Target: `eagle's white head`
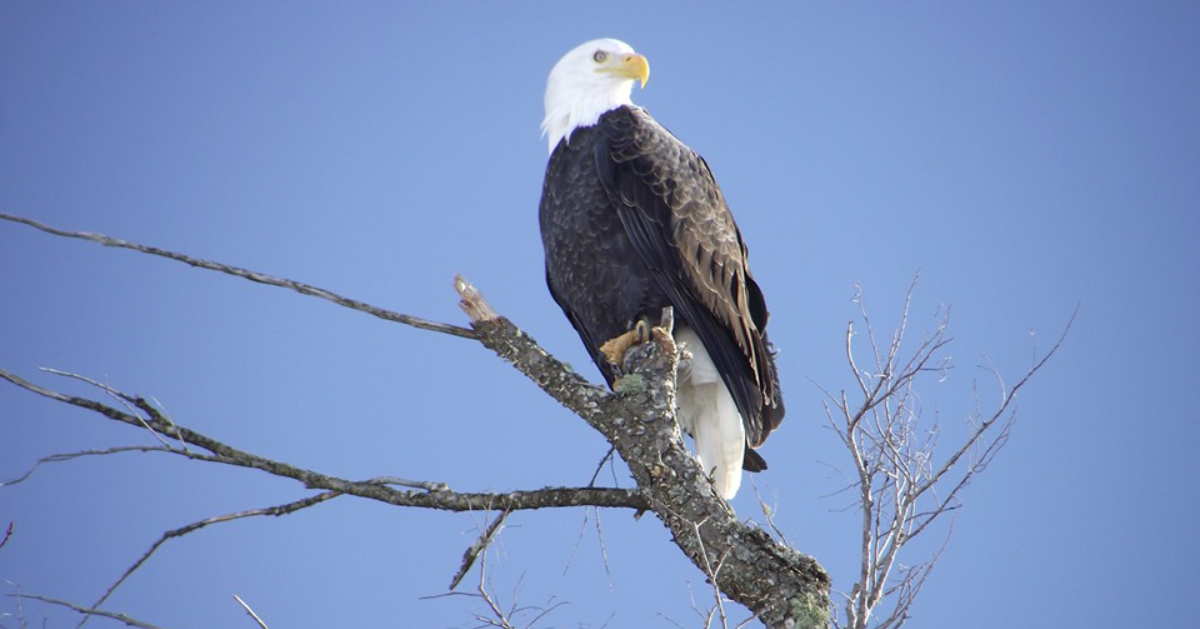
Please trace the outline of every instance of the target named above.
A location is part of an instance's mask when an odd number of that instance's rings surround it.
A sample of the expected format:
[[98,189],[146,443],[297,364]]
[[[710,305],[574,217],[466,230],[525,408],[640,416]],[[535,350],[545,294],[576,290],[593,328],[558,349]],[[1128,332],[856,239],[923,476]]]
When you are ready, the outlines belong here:
[[632,105],[630,97],[634,81],[640,81],[644,88],[649,75],[649,66],[645,57],[634,52],[633,48],[624,42],[613,39],[597,39],[580,45],[563,56],[550,72],[545,93],[545,118],[541,124],[542,135],[548,138],[549,149],[551,153],[561,140],[568,139],[574,129],[595,124],[603,113],[622,105]]

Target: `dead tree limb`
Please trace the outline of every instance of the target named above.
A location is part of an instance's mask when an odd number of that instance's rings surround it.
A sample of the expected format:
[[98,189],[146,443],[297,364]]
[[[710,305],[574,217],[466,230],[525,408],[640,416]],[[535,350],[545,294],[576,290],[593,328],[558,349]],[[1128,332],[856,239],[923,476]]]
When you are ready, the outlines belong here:
[[308,285],[92,233],[61,230],[27,219],[0,213],[0,218],[28,225],[52,234],[82,239],[164,257],[258,282],[283,287],[419,328],[475,339],[510,363],[605,436],[627,462],[639,489],[556,488],[501,494],[473,494],[444,491],[400,491],[378,481],[349,481],[245,452],[173,422],[142,396],[117,395],[134,408],[122,410],[96,401],[47,389],[0,369],[0,378],[40,395],[85,409],[210,453],[200,454],[182,449],[169,451],[181,456],[254,469],[301,482],[307,487],[377,500],[395,505],[454,510],[514,510],[585,505],[652,510],[671,532],[676,544],[700,571],[720,564],[715,585],[729,598],[744,605],[768,627],[825,627],[829,613],[829,577],[815,560],[775,540],[762,529],[742,523],[723,499],[716,495],[709,480],[684,445],[675,417],[675,369],[679,358],[669,332],[656,334],[657,341],[638,347],[627,356],[626,376],[618,382],[619,395],[594,386],[542,349],[508,320],[498,316],[468,283],[460,278],[455,282],[473,326],[468,330],[387,311]]
[[412,326],[421,329],[467,338],[474,336],[469,329],[454,325],[430,321],[420,318],[395,312],[342,296],[332,291],[292,280],[274,277],[264,273],[189,256],[156,247],[131,242],[92,232],[65,230],[49,226],[31,219],[0,212],[0,219],[27,225],[54,235],[91,241],[110,247],[122,248],[179,261],[195,267],[220,272],[263,284],[286,288],[302,294],[321,298],[351,309],[367,313],[382,319]]
[[[198,447],[212,454],[204,454],[175,449],[170,450],[154,449],[192,459],[256,469],[276,476],[294,479],[313,489],[321,489],[376,500],[397,506],[416,507],[452,511],[475,511],[497,509],[510,511],[584,506],[615,507],[642,510],[649,505],[635,490],[611,488],[549,488],[498,493],[469,493],[441,489],[433,491],[405,491],[392,489],[388,478],[353,481],[305,469],[240,450],[168,420],[143,397],[129,396],[141,408],[154,409],[148,417],[136,417],[126,412],[87,398],[68,395],[33,384],[8,371],[0,369],[0,378],[40,395],[95,412],[114,420],[140,428],[149,427],[157,433],[179,442]],[[436,488],[445,484],[422,482]],[[57,459],[65,459],[68,455],[58,455]]]
[[830,580],[819,564],[812,558],[774,540],[763,529],[743,524],[725,501],[715,494],[711,483],[685,447],[674,415],[675,371],[678,356],[672,343],[650,342],[633,349],[627,359],[626,376],[617,383],[620,394],[611,394],[591,385],[546,352],[507,319],[496,316],[476,290],[461,277],[455,283],[480,342],[521,371],[546,392],[601,432],[623,457],[654,512],[670,531],[676,544],[700,571],[720,563],[717,585],[727,597],[746,606],[769,627],[825,627],[828,617]]

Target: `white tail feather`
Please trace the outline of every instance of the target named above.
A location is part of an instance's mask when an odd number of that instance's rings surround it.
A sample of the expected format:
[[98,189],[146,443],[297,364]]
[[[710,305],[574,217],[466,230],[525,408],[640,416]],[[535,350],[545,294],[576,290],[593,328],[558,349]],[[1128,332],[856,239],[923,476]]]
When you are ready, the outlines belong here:
[[682,428],[694,438],[697,457],[706,474],[711,474],[719,494],[727,500],[735,496],[740,486],[745,443],[744,425],[733,399],[709,355],[694,332],[685,326],[675,331],[675,338],[693,357],[681,365],[678,387],[678,417]]

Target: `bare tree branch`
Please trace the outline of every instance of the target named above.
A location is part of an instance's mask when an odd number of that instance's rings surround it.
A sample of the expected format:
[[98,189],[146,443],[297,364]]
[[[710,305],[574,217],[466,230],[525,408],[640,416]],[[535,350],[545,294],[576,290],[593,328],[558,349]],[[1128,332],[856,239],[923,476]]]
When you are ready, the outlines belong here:
[[261,629],[269,629],[267,625],[249,605],[239,596],[235,594],[233,597],[243,608],[247,613],[256,623]]
[[183,536],[212,524],[227,522],[248,517],[261,516],[282,516],[312,506],[341,495],[337,492],[326,492],[282,505],[250,510],[204,519],[164,533],[134,564],[129,567],[117,581],[113,583],[97,601],[92,605],[93,609],[98,608],[137,570],[168,540]]
[[[65,377],[79,380],[100,389],[122,405],[133,416],[138,419],[147,430],[162,444],[163,448],[172,449],[169,443],[152,428],[140,414],[139,409],[144,406],[149,404],[149,402],[131,397],[95,380],[81,375],[50,368],[42,368],[42,371]],[[161,413],[163,419],[170,423],[165,413]],[[155,409],[154,414],[160,414],[159,410]],[[187,444],[183,444],[184,450]]]
[[[100,455],[131,451],[165,452],[197,460],[247,467],[302,481],[310,488],[330,490],[314,496],[286,504],[208,518],[165,533],[110,587],[90,609],[96,609],[167,541],[210,525],[253,516],[281,515],[314,505],[344,493],[378,500],[395,505],[462,511],[492,510],[499,509],[505,514],[516,510],[580,506],[632,508],[639,512],[649,509],[649,503],[635,490],[590,487],[572,488],[551,488],[503,493],[465,493],[451,491],[445,483],[413,480],[384,476],[362,481],[349,481],[298,468],[235,449],[168,420],[143,398],[127,394],[91,379],[55,371],[58,375],[68,375],[97,386],[114,398],[129,402],[144,413],[134,415],[86,398],[71,396],[38,386],[1,369],[0,377],[38,394],[90,410],[124,423],[186,444],[190,443],[214,454],[210,455],[179,448],[152,446],[133,446],[55,455],[43,458],[22,476],[5,484],[24,481],[40,463],[70,460],[88,455]],[[490,539],[490,533],[482,541],[469,555],[481,553]],[[424,491],[397,491],[388,485],[411,487]],[[465,556],[462,570],[456,581],[471,567]]]
[[13,485],[26,481],[42,464],[67,461],[86,456],[97,456],[114,454],[126,452],[174,452],[169,448],[154,446],[123,446],[99,450],[86,450],[68,453],[59,453],[42,457],[20,476],[4,481],[0,481],[0,487]]
[[95,609],[81,607],[72,603],[51,598],[35,595],[21,594],[20,598],[28,598],[38,600],[50,604],[62,606],[73,610],[87,616],[99,616],[117,620],[128,626],[144,629],[164,629],[161,627],[137,620],[124,614]]
[[286,464],[234,448],[186,427],[167,422],[144,398],[122,394],[136,401],[140,408],[152,410],[149,418],[140,418],[90,399],[68,395],[33,384],[0,368],[0,378],[43,396],[93,411],[111,419],[141,428],[148,424],[151,429],[172,439],[204,449],[213,454],[207,455],[174,449],[161,450],[192,459],[256,469],[277,476],[295,479],[312,489],[323,489],[380,501],[397,506],[416,507],[453,511],[474,511],[499,509],[511,511],[546,508],[588,506],[630,508],[637,510],[648,509],[648,503],[637,490],[606,488],[549,488],[502,493],[466,493],[446,490],[444,484],[421,481],[422,486],[438,488],[434,491],[399,491],[388,486],[387,478],[362,481],[351,481]]
[[[875,625],[876,629],[899,629],[908,618],[908,610],[942,552],[938,551],[930,561],[905,567],[899,564],[899,551],[942,515],[957,508],[960,491],[991,462],[1009,438],[1015,417],[1017,393],[1061,346],[1076,316],[1072,314],[1057,342],[1043,358],[1037,359],[1012,389],[1005,389],[997,370],[991,369],[1001,386],[1001,400],[995,410],[984,418],[978,407],[967,417],[971,430],[958,448],[939,464],[933,462],[940,431],[936,421],[931,428],[920,428],[921,411],[914,384],[922,373],[946,371],[952,364],[951,359],[938,356],[951,340],[947,337],[948,311],[938,310],[936,327],[904,361],[899,358],[916,283],[915,277],[906,296],[899,326],[886,349],[881,351],[859,289],[854,299],[867,332],[870,353],[875,363],[875,374],[860,370],[854,351],[854,321],[847,327],[845,355],[854,376],[853,382],[863,399],[852,404],[844,390],[837,398],[822,388],[829,400],[824,407],[831,426],[847,448],[854,466],[858,508],[862,511],[859,579],[845,598],[846,627],[866,629],[884,597],[895,596],[891,614]],[[949,491],[938,492],[948,484]]]
[[279,278],[251,270],[197,258],[163,249],[122,240],[99,233],[58,229],[31,219],[0,212],[0,219],[24,224],[54,235],[92,241],[106,246],[123,248],[178,261],[195,267],[224,273],[259,283],[289,289],[302,294],[328,300],[342,306],[369,314],[385,320],[401,323],[421,329],[467,338],[473,338],[472,330],[449,324],[436,322],[398,313],[345,297],[331,291],[292,280]]

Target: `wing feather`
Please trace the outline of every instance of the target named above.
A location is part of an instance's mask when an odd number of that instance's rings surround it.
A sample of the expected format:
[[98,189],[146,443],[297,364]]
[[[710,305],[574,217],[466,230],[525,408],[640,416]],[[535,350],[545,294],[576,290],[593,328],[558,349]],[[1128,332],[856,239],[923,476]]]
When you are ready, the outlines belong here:
[[[601,183],[615,203],[621,221],[641,260],[655,275],[679,314],[698,334],[721,373],[744,419],[749,444],[756,448],[781,421],[783,413],[776,370],[765,332],[768,315],[762,293],[748,270],[746,246],[707,163],[641,110],[623,108],[623,115],[606,115],[601,122],[610,127],[604,135],[609,141],[597,143],[594,156]],[[747,460],[747,465],[765,465],[760,456]]]

